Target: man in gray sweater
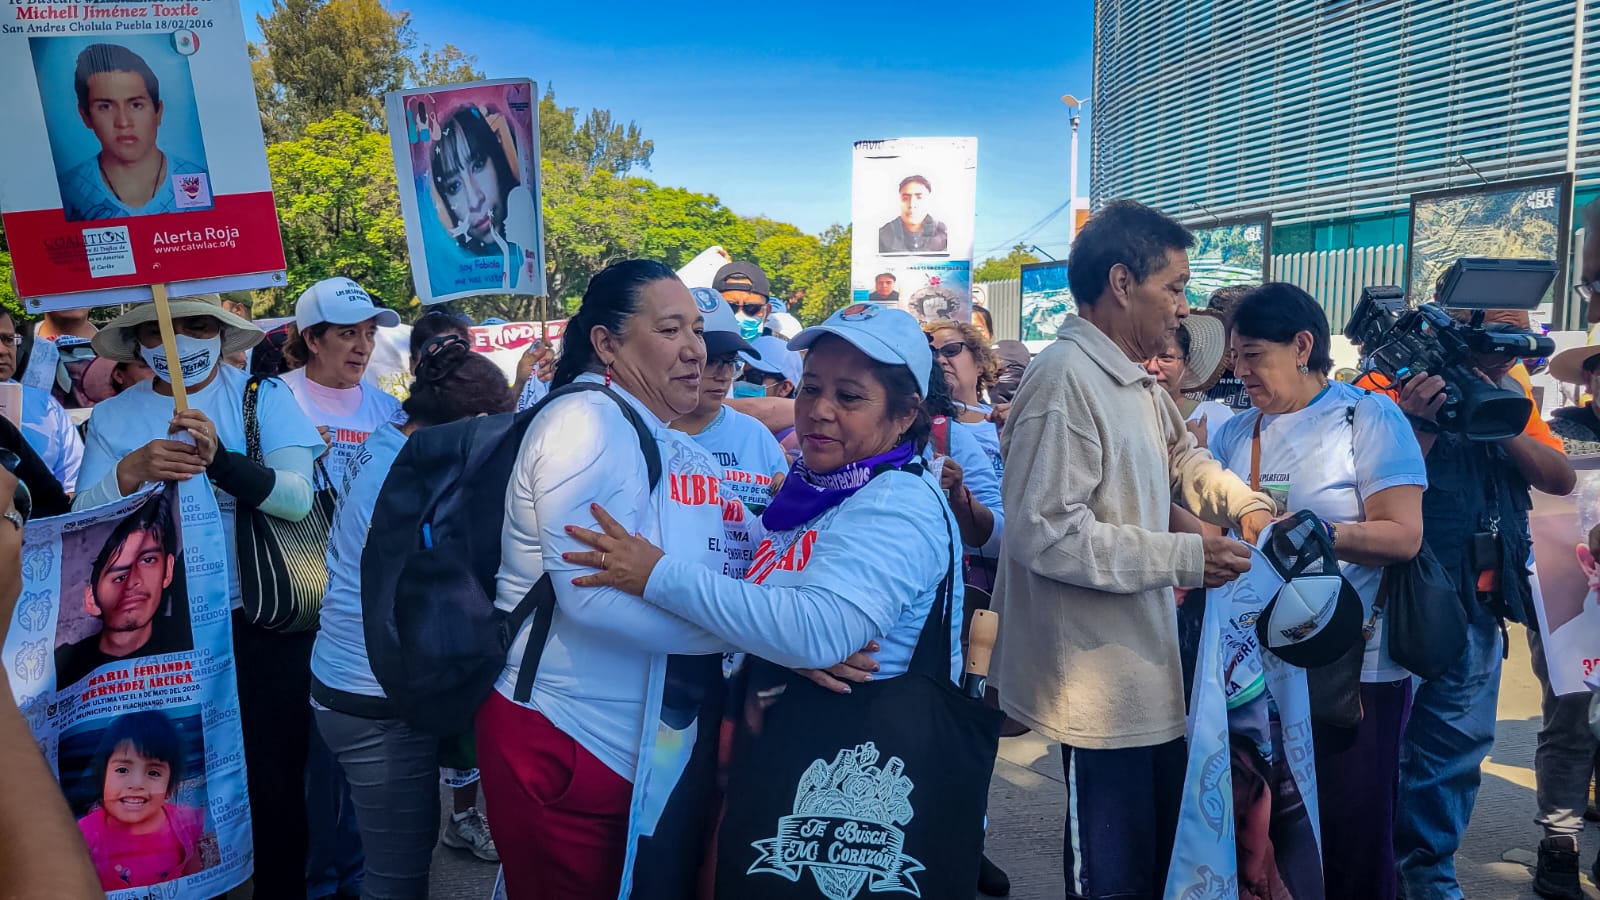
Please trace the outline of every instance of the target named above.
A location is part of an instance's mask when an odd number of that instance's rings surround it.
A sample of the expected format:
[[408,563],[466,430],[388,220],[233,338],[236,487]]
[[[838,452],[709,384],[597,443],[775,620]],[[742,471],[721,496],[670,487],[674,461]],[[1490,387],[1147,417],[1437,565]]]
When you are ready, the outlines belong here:
[[1186,311],[1190,233],[1171,218],[1132,201],[1118,201],[1088,219],[1069,255],[1069,283],[1080,312],[1067,317],[1054,344],[1039,354],[1022,379],[1001,440],[1007,475],[1002,489],[1008,526],[994,598],[1002,626],[995,661],[1002,706],[1010,716],[1062,745],[1069,797],[1065,866],[1068,898],[1159,898],[1164,888],[1183,787],[1185,764],[1185,711],[1173,589],[1226,584],[1250,568],[1249,548],[1235,540],[1169,531],[1173,503],[1253,541],[1271,520],[1274,507],[1196,446],[1176,405],[1142,365],[1163,350]]

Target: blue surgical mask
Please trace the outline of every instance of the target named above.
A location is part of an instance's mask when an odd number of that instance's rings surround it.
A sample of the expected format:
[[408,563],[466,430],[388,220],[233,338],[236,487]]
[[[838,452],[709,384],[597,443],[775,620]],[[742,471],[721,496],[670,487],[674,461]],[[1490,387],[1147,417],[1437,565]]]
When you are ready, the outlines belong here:
[[736,316],[740,326],[740,336],[747,341],[752,341],[761,336],[763,325],[763,319],[756,317],[748,316],[739,311]]
[[740,381],[732,384],[731,397],[736,398],[742,398],[765,397],[766,393],[765,389],[758,385]]

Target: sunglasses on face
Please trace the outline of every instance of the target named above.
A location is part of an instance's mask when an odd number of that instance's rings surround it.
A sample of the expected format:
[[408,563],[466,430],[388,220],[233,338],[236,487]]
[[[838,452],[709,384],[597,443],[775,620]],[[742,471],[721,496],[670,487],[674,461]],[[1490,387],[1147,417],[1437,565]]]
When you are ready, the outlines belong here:
[[[24,524],[31,518],[32,506],[31,492],[25,483],[19,477],[13,499],[13,503]],[[0,448],[0,466],[15,476],[22,460],[16,453],[7,449]]]
[[958,341],[945,344],[941,346],[932,347],[934,353],[939,356],[949,359],[954,359],[968,349],[967,343],[962,341]]
[[735,304],[730,301],[729,306],[736,312],[742,311],[745,315],[753,317],[758,316],[767,308],[767,303],[751,303]]
[[707,359],[706,369],[733,368],[735,378],[743,372],[744,364],[735,353]]

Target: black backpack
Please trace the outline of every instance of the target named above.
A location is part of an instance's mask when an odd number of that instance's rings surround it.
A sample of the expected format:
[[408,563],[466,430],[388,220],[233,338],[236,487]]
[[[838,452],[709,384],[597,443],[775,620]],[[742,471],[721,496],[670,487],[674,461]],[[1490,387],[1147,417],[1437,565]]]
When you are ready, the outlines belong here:
[[[614,400],[637,433],[653,490],[661,478],[661,461],[656,441],[635,409],[614,391],[598,384],[578,382],[557,389],[533,408],[517,413],[467,419],[418,431],[407,441],[392,466],[375,505],[361,562],[362,608],[370,667],[386,694],[393,714],[419,730],[444,737],[472,732],[474,718],[505,665],[507,651],[525,621],[536,616],[514,694],[519,702],[528,700],[556,601],[550,575],[545,573],[510,614],[494,607],[507,485],[530,422],[553,400],[575,393],[595,390]],[[589,448],[573,447],[570,452],[589,452]]]

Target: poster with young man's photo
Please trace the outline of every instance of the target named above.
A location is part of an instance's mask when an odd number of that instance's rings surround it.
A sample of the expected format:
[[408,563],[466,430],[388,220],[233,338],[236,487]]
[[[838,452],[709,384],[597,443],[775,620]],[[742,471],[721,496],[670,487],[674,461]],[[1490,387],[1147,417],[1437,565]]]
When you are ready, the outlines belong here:
[[852,219],[855,223],[852,251],[851,282],[853,300],[896,306],[927,322],[941,318],[969,320],[971,305],[971,269],[975,224],[977,139],[973,138],[905,138],[855,143],[853,150]]
[[515,79],[389,92],[386,96],[386,110],[417,296],[424,305],[484,294],[545,295],[536,92],[532,81]]
[[227,542],[213,491],[203,475],[187,482],[158,485],[99,508],[29,522],[23,539],[22,590],[1,657],[19,706],[45,758],[54,766],[64,794],[77,819],[103,888],[113,900],[141,900],[152,895],[175,898],[213,898],[244,882],[251,874],[249,814],[232,652]]
[[284,258],[239,6],[150,3],[85,4],[66,0],[35,0],[0,8],[0,84],[0,117],[10,126],[0,156],[0,206],[18,288],[34,310],[149,300],[149,284],[202,284],[199,291],[237,290],[281,286]]

